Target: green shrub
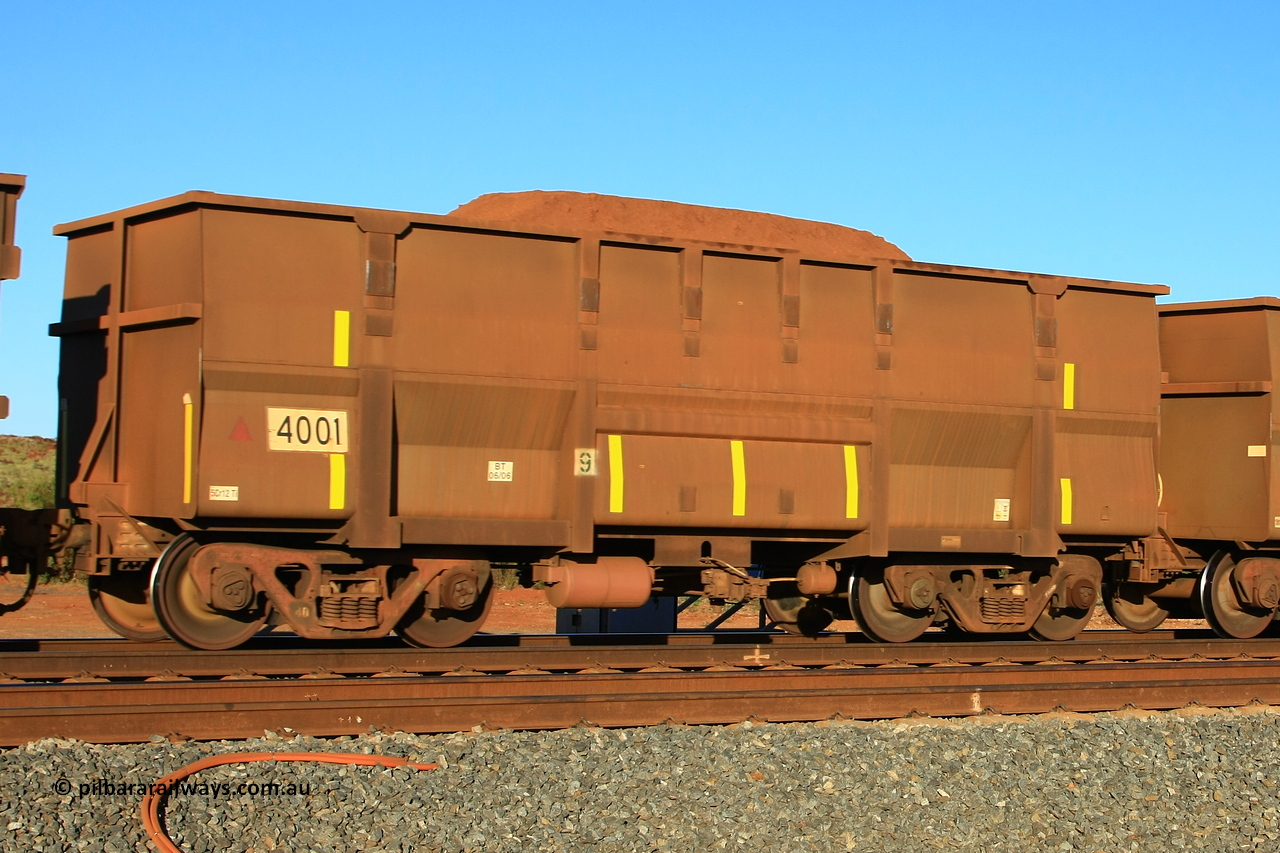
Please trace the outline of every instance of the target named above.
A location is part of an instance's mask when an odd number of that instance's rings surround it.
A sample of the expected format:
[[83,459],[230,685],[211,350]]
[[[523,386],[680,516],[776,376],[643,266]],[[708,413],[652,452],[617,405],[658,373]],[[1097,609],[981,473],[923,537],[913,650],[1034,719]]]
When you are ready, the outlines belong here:
[[0,436],[0,506],[25,509],[51,508],[55,506],[55,474],[56,442],[51,439],[35,437]]

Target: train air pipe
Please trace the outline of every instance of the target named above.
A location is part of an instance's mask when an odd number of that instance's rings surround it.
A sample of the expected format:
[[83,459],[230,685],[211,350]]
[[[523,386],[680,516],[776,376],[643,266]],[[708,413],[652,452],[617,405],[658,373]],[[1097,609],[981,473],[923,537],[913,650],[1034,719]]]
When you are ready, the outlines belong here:
[[654,569],[638,557],[599,557],[596,563],[579,563],[563,560],[557,565],[539,567],[537,577],[547,584],[547,599],[556,608],[574,609],[591,608],[634,608],[642,606],[650,600],[654,578]]

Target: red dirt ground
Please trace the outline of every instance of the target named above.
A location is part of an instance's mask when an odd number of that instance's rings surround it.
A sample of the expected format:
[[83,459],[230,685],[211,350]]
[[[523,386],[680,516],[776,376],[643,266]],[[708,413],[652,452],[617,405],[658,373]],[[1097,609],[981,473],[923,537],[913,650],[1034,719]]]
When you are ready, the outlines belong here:
[[74,583],[37,586],[31,600],[22,609],[0,615],[0,638],[70,638],[75,637],[102,638],[115,636],[98,618],[90,603],[84,584]]
[[[99,620],[90,603],[86,589],[82,583],[72,582],[38,586],[31,600],[22,609],[0,616],[0,639],[65,638],[102,638],[115,636]],[[546,601],[544,592],[536,589],[515,588],[510,590],[497,590],[495,602],[485,625],[486,633],[552,633],[555,629],[555,610]],[[705,625],[719,612],[718,608],[702,605],[680,620],[683,628]],[[728,627],[751,628],[758,624],[755,611],[739,613],[726,623]]]
[[[20,610],[0,615],[0,639],[71,638],[103,638],[115,636],[99,620],[90,603],[83,583],[72,582],[38,586],[30,602]],[[495,602],[485,626],[485,633],[553,633],[555,629],[555,610],[546,601],[543,590],[518,588],[508,590],[497,590]],[[701,603],[680,616],[681,628],[702,628],[719,614],[720,608]],[[757,611],[747,606],[724,624],[731,628],[755,628],[758,624]],[[1096,630],[1119,629],[1100,607],[1088,628]],[[1170,620],[1165,626],[1171,628],[1187,628],[1204,627],[1200,620]],[[857,631],[856,622],[842,621],[831,625],[832,631]]]

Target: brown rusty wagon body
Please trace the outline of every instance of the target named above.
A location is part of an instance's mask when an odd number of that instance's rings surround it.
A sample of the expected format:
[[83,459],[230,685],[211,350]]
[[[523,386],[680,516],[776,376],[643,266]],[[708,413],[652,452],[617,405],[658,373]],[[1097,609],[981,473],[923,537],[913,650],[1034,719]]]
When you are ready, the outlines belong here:
[[0,280],[19,278],[21,251],[15,244],[16,215],[17,203],[24,190],[26,181],[26,176],[0,172]]
[[1112,610],[1120,622],[1134,628],[1151,629],[1170,613],[1205,617],[1220,635],[1242,638],[1254,636],[1270,626],[1280,605],[1280,479],[1274,475],[1276,404],[1273,382],[1280,365],[1280,299],[1266,298],[1163,305],[1160,309],[1160,344],[1163,370],[1160,463],[1161,487],[1161,537],[1136,544],[1127,564],[1118,564]]
[[481,624],[493,562],[532,565],[558,607],[636,607],[654,592],[762,599],[782,625],[806,630],[849,608],[880,639],[907,639],[939,621],[977,632],[1034,630],[1046,637],[1072,636],[1101,588],[1099,558],[1156,532],[1156,448],[1160,378],[1155,299],[1162,287],[917,263],[864,232],[778,239],[791,245],[757,245],[749,227],[722,243],[714,223],[696,239],[662,232],[647,219],[554,221],[538,211],[438,216],[192,193],[59,227],[69,245],[62,337],[63,489],[96,531],[85,561],[123,634],[147,636],[146,575],[164,628],[194,646],[234,646],[274,615],[308,637],[375,636],[396,625],[414,642],[457,643]]
[[[0,281],[19,278],[21,262],[21,250],[15,243],[17,204],[25,188],[26,176],[8,173],[0,173]],[[7,397],[0,397],[0,418],[7,418],[9,410],[9,401]]]
[[[46,566],[51,548],[50,531],[57,523],[57,512],[51,509],[28,509],[11,506],[0,507],[0,614],[21,608],[31,597],[39,572]],[[15,244],[18,201],[26,187],[26,176],[0,172],[0,281],[18,279],[21,269],[21,249]],[[8,397],[0,396],[0,419],[8,418],[10,403]]]

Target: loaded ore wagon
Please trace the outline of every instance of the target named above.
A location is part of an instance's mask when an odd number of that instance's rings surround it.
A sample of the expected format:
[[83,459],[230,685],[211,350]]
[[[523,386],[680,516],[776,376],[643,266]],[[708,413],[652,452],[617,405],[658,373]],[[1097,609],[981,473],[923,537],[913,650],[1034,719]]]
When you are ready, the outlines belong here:
[[935,624],[973,633],[1031,632],[1047,640],[1074,637],[1103,593],[1104,568],[1134,542],[1157,534],[1157,440],[1161,382],[1155,298],[1165,287],[920,263],[868,232],[779,217],[630,199],[555,193],[486,196],[446,216],[192,193],[58,227],[69,243],[63,319],[50,330],[62,340],[61,492],[93,529],[80,560],[99,610],[119,633],[141,639],[166,633],[195,648],[231,648],[272,622],[311,638],[376,637],[394,629],[412,644],[459,644],[479,629],[492,602],[492,567],[516,565],[560,608],[638,608],[655,595],[700,595],[724,602],[761,599],[774,622],[805,633],[852,615],[873,638],[905,642]]
[[[30,599],[40,570],[46,566],[51,548],[51,530],[57,522],[57,512],[50,509],[30,509],[9,505],[0,507],[0,614],[18,609]],[[25,190],[26,176],[0,172],[0,281],[18,279],[21,269],[21,249],[15,244],[18,201]],[[0,396],[0,420],[9,416],[10,402],[7,396]]]
[[1273,384],[1280,371],[1280,300],[1270,296],[1249,299],[1161,305],[1160,310],[1160,344],[1163,369],[1160,460],[1161,485],[1159,535],[1125,550],[1124,561],[1115,563],[1114,590],[1107,603],[1118,622],[1134,630],[1151,630],[1169,616],[1204,617],[1220,636],[1242,638],[1257,636],[1272,624],[1280,607],[1280,485],[1274,451],[1280,439],[1274,425],[1280,420]]
[[[17,204],[25,188],[26,179],[23,175],[0,173],[0,281],[16,279],[20,276],[21,250],[15,243]],[[0,418],[7,418],[9,410],[9,399],[0,395]]]
[[23,175],[0,173],[0,280],[19,278],[21,251],[15,244],[16,219],[17,203],[25,188],[26,179]]

